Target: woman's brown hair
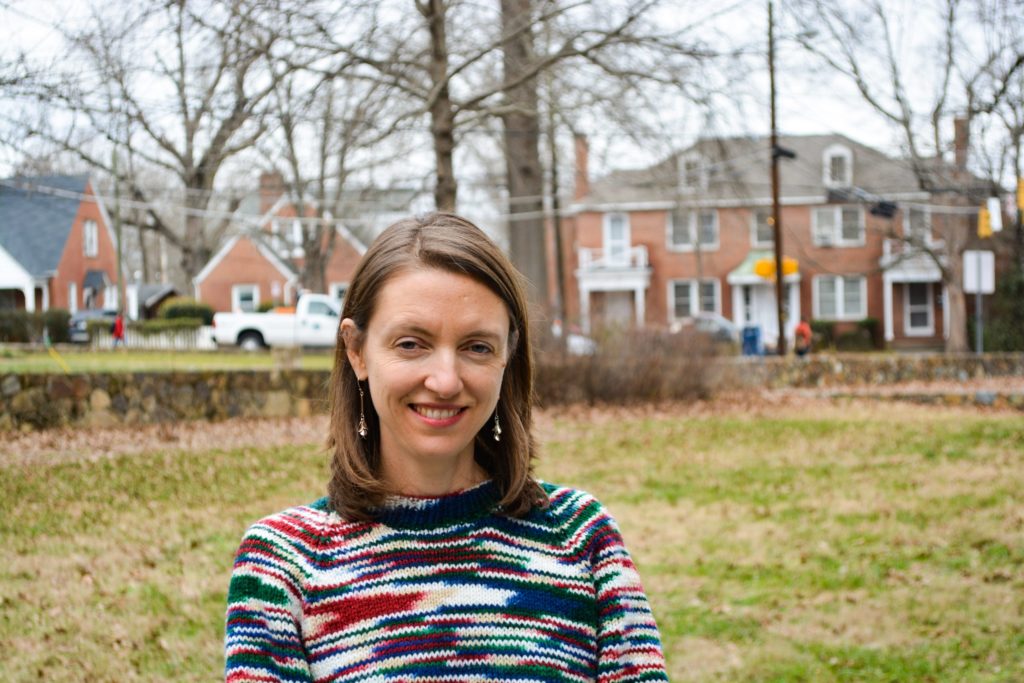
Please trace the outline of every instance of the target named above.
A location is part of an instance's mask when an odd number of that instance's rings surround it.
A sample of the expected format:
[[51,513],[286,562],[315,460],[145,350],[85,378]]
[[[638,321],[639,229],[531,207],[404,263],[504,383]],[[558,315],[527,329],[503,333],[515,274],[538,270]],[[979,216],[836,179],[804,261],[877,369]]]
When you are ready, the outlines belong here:
[[368,520],[391,492],[380,477],[379,418],[366,391],[363,406],[369,431],[365,440],[356,434],[361,410],[358,381],[347,355],[347,344],[360,344],[380,294],[389,279],[408,268],[429,267],[469,276],[494,292],[506,305],[510,316],[509,353],[496,409],[502,426],[502,440],[494,442],[489,422],[476,436],[474,452],[477,462],[487,471],[501,492],[501,508],[508,515],[521,516],[545,498],[532,473],[536,448],[532,433],[533,382],[528,313],[522,277],[502,252],[476,225],[454,214],[433,213],[420,217],[408,218],[391,225],[375,240],[361,260],[345,295],[342,318],[351,318],[360,332],[347,340],[339,328],[331,386],[331,420],[328,447],[333,451],[329,489],[330,506],[344,519]]

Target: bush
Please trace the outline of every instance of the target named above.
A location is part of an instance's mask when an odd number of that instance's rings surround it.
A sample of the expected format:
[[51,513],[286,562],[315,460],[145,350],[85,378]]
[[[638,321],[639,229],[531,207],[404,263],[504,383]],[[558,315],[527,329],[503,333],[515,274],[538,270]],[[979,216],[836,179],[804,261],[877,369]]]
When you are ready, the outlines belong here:
[[272,311],[273,309],[284,306],[283,302],[273,301],[268,301],[260,304],[257,309],[257,312],[263,313]]
[[[983,332],[984,338],[984,347],[986,351],[1024,351],[1024,268],[1017,267],[999,279],[991,304],[990,312],[986,319]],[[973,345],[973,316],[969,323],[972,327],[970,339]]]
[[43,313],[42,318],[42,323],[48,332],[48,336],[51,343],[68,343],[70,340],[70,335],[69,324],[71,316],[70,312],[64,309],[51,309]]
[[816,347],[831,347],[835,345],[836,341],[835,329],[836,327],[835,322],[822,320],[812,320],[810,324],[813,340],[817,342]]
[[189,297],[173,297],[164,302],[159,308],[159,318],[167,320],[179,318],[200,319],[203,325],[211,325],[214,314],[212,307]]
[[539,403],[544,406],[578,402],[620,404],[649,401],[698,399],[710,396],[715,386],[715,365],[709,362],[718,350],[709,338],[698,333],[670,333],[645,330],[623,330],[602,335],[597,340],[597,351],[591,355],[570,355],[557,339],[536,339],[535,390]]
[[0,311],[0,342],[25,343],[43,340],[45,329],[51,343],[61,343],[69,341],[69,330],[68,325],[71,313],[63,309],[51,309],[44,312],[29,312],[22,310],[6,310]]
[[170,331],[188,330],[189,331],[197,329],[205,324],[202,318],[196,317],[177,317],[169,319],[158,319],[148,320],[131,323],[129,326],[132,330],[138,332],[144,336],[148,336],[155,335]]

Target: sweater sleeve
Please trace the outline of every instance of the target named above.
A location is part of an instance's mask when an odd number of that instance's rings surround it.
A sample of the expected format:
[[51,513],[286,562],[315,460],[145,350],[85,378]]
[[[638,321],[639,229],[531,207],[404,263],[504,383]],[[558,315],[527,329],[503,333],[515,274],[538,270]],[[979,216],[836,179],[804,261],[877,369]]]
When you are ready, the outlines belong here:
[[594,500],[599,510],[595,518],[594,532],[591,538],[591,562],[597,597],[598,621],[598,683],[617,683],[639,681],[668,681],[658,630],[638,573],[624,543],[616,521]]
[[301,633],[302,599],[302,577],[297,550],[288,538],[286,521],[277,516],[255,524],[246,532],[236,555],[228,593],[226,623],[225,654],[225,679],[227,683],[292,681],[299,682],[312,681]]

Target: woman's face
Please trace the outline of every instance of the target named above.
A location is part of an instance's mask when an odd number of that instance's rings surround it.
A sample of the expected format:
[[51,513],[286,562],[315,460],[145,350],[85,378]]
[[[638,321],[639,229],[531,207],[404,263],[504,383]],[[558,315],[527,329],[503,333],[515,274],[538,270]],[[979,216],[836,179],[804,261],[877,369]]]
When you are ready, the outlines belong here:
[[[473,466],[473,443],[476,434],[494,414],[508,354],[509,314],[505,303],[488,288],[469,277],[434,268],[416,268],[399,272],[388,280],[379,292],[374,312],[358,345],[348,344],[348,357],[359,379],[368,381],[369,393],[380,420],[381,451],[384,476],[415,483],[420,476],[452,474]],[[354,322],[347,318],[342,324],[347,333],[355,332]]]

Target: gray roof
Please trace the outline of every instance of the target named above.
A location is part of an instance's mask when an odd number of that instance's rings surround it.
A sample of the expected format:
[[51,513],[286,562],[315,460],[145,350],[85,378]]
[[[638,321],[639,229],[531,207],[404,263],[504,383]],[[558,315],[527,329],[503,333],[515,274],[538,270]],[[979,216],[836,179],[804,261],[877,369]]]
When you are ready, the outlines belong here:
[[[760,202],[771,196],[769,138],[765,137],[707,138],[649,168],[616,171],[591,183],[589,194],[579,202],[584,205],[621,204],[640,202],[677,202],[689,200],[727,200],[733,202]],[[920,187],[909,165],[844,136],[834,135],[779,136],[778,145],[796,153],[796,159],[783,159],[780,164],[780,194],[783,199],[801,197],[824,197],[828,191],[823,181],[822,165],[824,150],[833,145],[842,145],[852,152],[853,186],[881,196],[920,191]],[[707,174],[707,187],[692,189],[680,188],[680,171],[682,159],[699,158]]]
[[16,177],[0,181],[0,245],[34,277],[45,278],[56,270],[80,204],[80,198],[67,196],[67,193],[80,194],[85,191],[89,175],[60,176]]

